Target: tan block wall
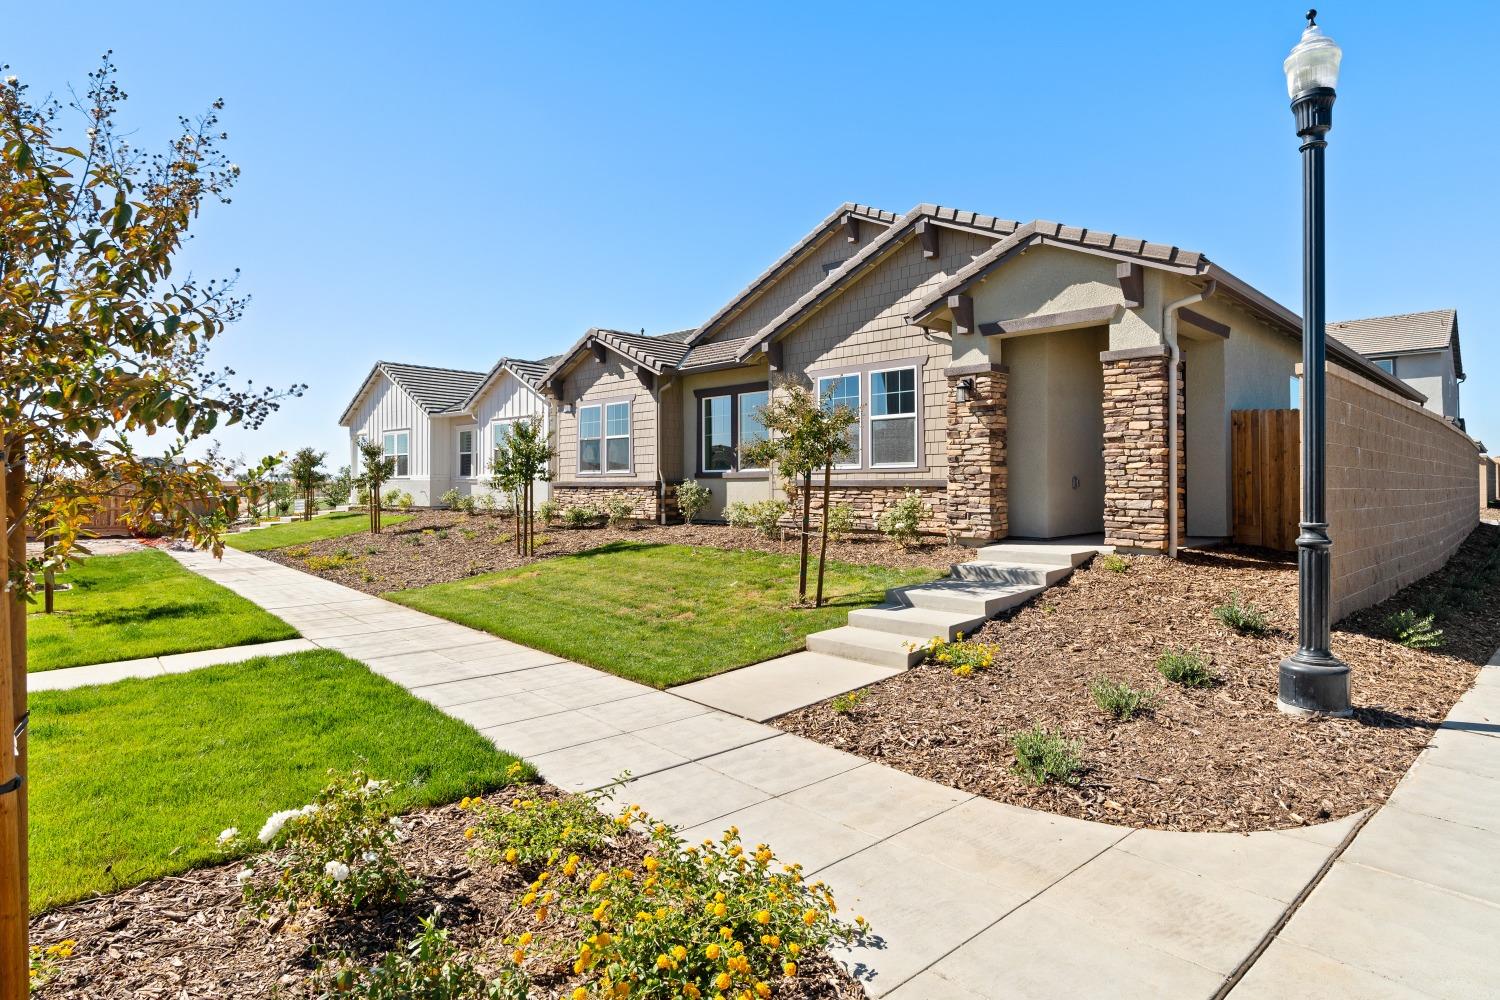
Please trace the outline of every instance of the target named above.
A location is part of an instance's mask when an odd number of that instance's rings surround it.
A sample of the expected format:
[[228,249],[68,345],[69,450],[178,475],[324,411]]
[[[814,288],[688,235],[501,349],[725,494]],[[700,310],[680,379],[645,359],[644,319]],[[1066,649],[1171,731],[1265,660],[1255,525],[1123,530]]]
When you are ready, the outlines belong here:
[[1443,418],[1330,364],[1327,371],[1327,499],[1332,547],[1332,618],[1335,622],[1358,610],[1380,602],[1402,588],[1441,568],[1478,523],[1479,483],[1474,471],[1480,455],[1475,442]]
[[[998,370],[966,374],[961,370],[949,375],[950,388],[947,418],[949,479],[946,490],[947,527],[950,538],[968,541],[991,541],[1008,535],[1007,418],[1007,373],[1000,365]],[[966,378],[972,381],[973,389],[967,402],[958,402],[958,384]]]
[[[1169,546],[1168,441],[1168,374],[1170,360],[1164,347],[1118,352],[1127,356],[1103,355],[1105,495],[1104,542],[1128,550],[1166,553]],[[1179,541],[1186,536],[1186,480],[1184,383],[1181,364],[1173,387],[1177,394],[1177,516]]]
[[656,482],[656,436],[657,407],[651,392],[642,382],[633,364],[628,363],[612,352],[606,352],[604,362],[588,356],[564,379],[562,400],[575,404],[575,413],[557,413],[557,444],[556,479],[566,482],[577,478],[578,439],[577,406],[608,400],[627,399],[631,400],[633,475],[613,474],[596,477],[608,482],[633,481]]

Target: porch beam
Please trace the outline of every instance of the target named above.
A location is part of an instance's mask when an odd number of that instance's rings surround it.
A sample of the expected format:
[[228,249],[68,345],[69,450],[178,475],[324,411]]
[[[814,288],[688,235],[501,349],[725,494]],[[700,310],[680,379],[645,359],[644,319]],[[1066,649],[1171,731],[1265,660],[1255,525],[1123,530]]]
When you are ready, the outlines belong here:
[[1081,328],[1109,324],[1117,320],[1123,311],[1123,305],[1107,305],[997,321],[979,324],[978,329],[983,336],[1002,337]]
[[1187,307],[1181,307],[1177,314],[1180,321],[1191,325],[1200,330],[1225,339],[1229,337],[1231,328],[1226,324],[1212,319]]
[[974,315],[974,310],[972,297],[966,294],[955,294],[947,297],[947,305],[953,318],[953,335],[967,335],[975,332]]
[[1123,304],[1125,308],[1139,308],[1144,302],[1144,271],[1140,264],[1133,262],[1119,262],[1116,267],[1116,275],[1124,300]]

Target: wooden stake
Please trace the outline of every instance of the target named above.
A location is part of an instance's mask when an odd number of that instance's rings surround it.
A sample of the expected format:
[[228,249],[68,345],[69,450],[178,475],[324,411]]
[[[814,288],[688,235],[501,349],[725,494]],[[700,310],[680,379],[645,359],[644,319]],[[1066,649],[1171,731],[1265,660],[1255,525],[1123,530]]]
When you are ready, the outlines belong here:
[[[19,590],[7,586],[0,598],[0,696],[0,788],[17,776],[23,777],[21,786],[0,794],[0,1000],[24,1000],[29,995],[27,856],[27,788],[25,784],[25,736],[14,742],[11,735],[26,709],[25,612],[20,603]],[[0,475],[0,551],[6,558],[0,561],[4,583],[9,584],[8,562],[25,559],[25,531],[9,532],[10,526],[24,525],[20,486],[25,473],[18,454],[17,461]]]

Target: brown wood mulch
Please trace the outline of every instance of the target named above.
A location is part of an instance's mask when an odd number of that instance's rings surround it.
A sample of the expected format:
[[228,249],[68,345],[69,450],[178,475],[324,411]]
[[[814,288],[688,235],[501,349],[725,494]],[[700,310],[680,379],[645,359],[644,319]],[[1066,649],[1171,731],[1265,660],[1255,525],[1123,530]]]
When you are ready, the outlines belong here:
[[[688,545],[797,555],[798,543],[790,531],[785,539],[766,539],[752,530],[705,524],[648,525],[571,529],[557,525],[537,528],[538,550],[535,557],[518,557],[513,546],[514,521],[498,515],[467,515],[449,511],[423,510],[404,523],[384,528],[380,536],[364,533],[254,553],[281,563],[375,595],[449,581],[516,567],[617,542]],[[866,534],[829,542],[828,557],[832,561],[889,567],[946,569],[952,564],[972,558],[972,551],[931,541],[905,549],[881,536]],[[344,565],[316,569],[308,565],[308,558],[336,556],[348,560]],[[816,557],[817,537],[813,538],[810,552]]]
[[[403,862],[425,884],[417,897],[400,907],[334,918],[314,910],[290,918],[255,919],[242,905],[242,893],[235,880],[240,863],[190,871],[49,911],[30,920],[31,942],[45,947],[70,938],[78,942],[73,955],[58,962],[57,973],[31,995],[74,1000],[157,997],[178,1000],[312,996],[307,979],[321,960],[347,954],[370,964],[419,933],[418,920],[440,906],[452,940],[474,957],[479,971],[492,978],[508,959],[501,939],[530,929],[535,936],[526,965],[535,998],[567,996],[574,985],[572,928],[557,921],[538,927],[516,903],[529,884],[515,869],[471,858],[463,830],[473,819],[455,805],[412,814],[411,837],[398,849]],[[776,996],[785,1000],[856,1000],[865,996],[864,989],[827,955],[804,955],[796,980],[778,982]],[[617,865],[638,865],[647,845],[643,837],[630,834],[588,861]],[[562,794],[554,789],[525,786],[488,796],[491,803],[507,803],[515,797]]]
[[[1352,667],[1355,718],[1312,721],[1290,718],[1276,709],[1277,663],[1296,649],[1297,574],[1294,559],[1234,548],[1185,552],[1181,561],[1136,556],[1125,573],[1111,572],[1099,560],[1012,615],[988,623],[976,638],[999,645],[994,668],[962,679],[941,666],[923,666],[875,685],[847,716],[836,715],[825,701],[776,720],[780,728],[947,785],[1012,804],[1110,823],[1184,831],[1243,831],[1288,828],[1340,818],[1383,801],[1500,642],[1500,526],[1481,524],[1444,569],[1335,627],[1332,649]],[[1029,786],[1013,773],[1009,735],[1038,723],[1082,742],[1085,769],[1080,786]],[[1113,721],[1096,707],[1087,690],[1091,679],[1102,676],[1161,691],[1159,707],[1130,721]],[[1438,650],[1412,650],[1385,638],[1384,619],[1394,611],[1440,603],[1445,642]],[[1186,689],[1163,682],[1153,663],[1167,648],[1203,650],[1222,681],[1209,689]],[[1241,636],[1211,617],[1234,591],[1266,612],[1275,632],[1259,638]]]

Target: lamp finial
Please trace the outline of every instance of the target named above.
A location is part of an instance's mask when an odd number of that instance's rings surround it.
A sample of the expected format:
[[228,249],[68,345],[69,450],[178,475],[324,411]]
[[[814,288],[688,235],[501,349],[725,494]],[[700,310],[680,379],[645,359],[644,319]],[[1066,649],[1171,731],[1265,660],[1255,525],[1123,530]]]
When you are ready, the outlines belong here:
[[1310,9],[1306,12],[1305,16],[1308,22],[1309,27],[1316,26],[1317,9]]

